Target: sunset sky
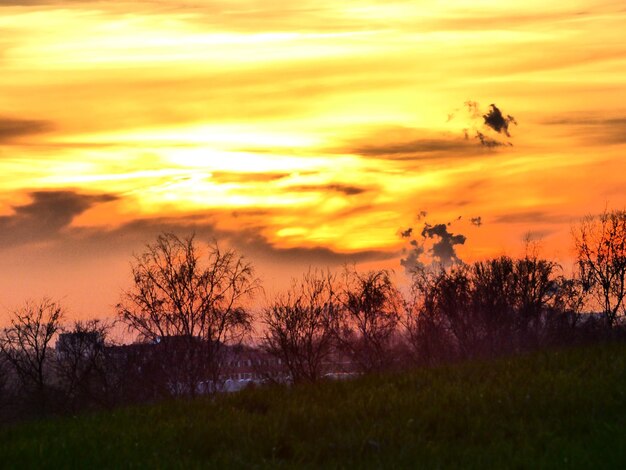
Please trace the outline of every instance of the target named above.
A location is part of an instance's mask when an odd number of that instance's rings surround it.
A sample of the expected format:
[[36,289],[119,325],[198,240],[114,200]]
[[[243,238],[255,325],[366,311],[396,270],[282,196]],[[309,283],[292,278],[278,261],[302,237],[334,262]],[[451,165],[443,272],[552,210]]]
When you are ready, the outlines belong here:
[[[448,221],[450,233],[466,235],[467,242],[456,250],[464,261],[520,252],[526,233],[541,241],[546,256],[571,263],[571,227],[581,216],[626,204],[626,11],[625,1],[571,0],[567,2],[525,1],[289,1],[56,1],[0,0],[0,316],[30,297],[50,296],[61,300],[73,317],[112,316],[122,288],[129,286],[130,258],[162,231],[195,232],[200,240],[216,239],[243,252],[255,265],[269,290],[310,266],[337,266],[349,262],[404,271],[399,262],[408,244],[399,231]],[[518,122],[509,126],[510,137],[487,126],[483,117],[492,103]]]

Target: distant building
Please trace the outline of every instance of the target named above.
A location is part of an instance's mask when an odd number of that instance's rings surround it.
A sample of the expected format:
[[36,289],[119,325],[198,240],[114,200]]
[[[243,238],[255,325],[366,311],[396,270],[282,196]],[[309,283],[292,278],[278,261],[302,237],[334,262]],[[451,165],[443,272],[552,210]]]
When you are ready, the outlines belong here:
[[[119,345],[105,345],[100,335],[96,332],[75,332],[60,334],[56,346],[57,357],[61,359],[81,355],[87,357],[100,350],[114,370],[122,371],[131,380],[136,388],[165,387],[173,395],[185,395],[191,393],[189,389],[191,383],[196,383],[194,393],[200,394],[213,393],[217,391],[234,392],[250,386],[268,383],[291,383],[292,379],[288,370],[282,360],[257,347],[242,345],[228,345],[221,343],[210,344],[200,338],[180,335],[158,337],[154,341]],[[325,378],[338,380],[345,379],[355,375],[353,365],[342,358],[337,357],[323,365],[326,372]],[[187,372],[194,374],[193,380],[189,382]]]
[[73,332],[61,333],[58,338],[55,349],[58,358],[62,359],[71,356],[79,356],[90,357],[96,350],[101,350],[105,347],[102,335],[97,332],[90,331],[88,332]]

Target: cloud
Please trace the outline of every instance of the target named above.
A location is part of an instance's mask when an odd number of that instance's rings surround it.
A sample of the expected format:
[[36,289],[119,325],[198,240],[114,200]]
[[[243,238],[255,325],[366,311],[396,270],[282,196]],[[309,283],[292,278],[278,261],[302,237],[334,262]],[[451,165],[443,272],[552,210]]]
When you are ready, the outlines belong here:
[[71,221],[78,215],[97,204],[117,200],[113,195],[83,195],[68,191],[31,193],[32,203],[14,208],[15,215],[0,217],[0,248],[42,241],[55,242],[45,246],[46,255],[55,254],[58,259],[83,259],[110,255],[131,257],[133,253],[141,252],[147,243],[153,242],[160,233],[169,232],[184,235],[195,233],[198,240],[207,241],[217,240],[235,248],[251,259],[274,263],[327,266],[338,266],[347,263],[392,259],[399,254],[394,251],[364,250],[353,252],[340,252],[326,247],[314,246],[283,247],[273,244],[263,234],[264,226],[244,226],[242,221],[229,228],[221,228],[218,221],[225,214],[216,212],[191,215],[182,217],[142,218],[129,221],[117,227],[71,227]]
[[460,261],[460,258],[456,255],[455,246],[464,244],[466,240],[465,236],[461,234],[455,234],[448,232],[448,224],[437,224],[433,226],[426,223],[422,231],[422,237],[432,239],[437,237],[438,239],[433,245],[431,251],[432,255],[443,265],[446,266]]
[[[370,157],[383,158],[391,160],[417,160],[474,155],[481,155],[485,152],[480,147],[493,149],[497,147],[512,146],[510,142],[501,141],[495,136],[502,134],[510,138],[509,125],[517,123],[513,116],[508,115],[504,116],[502,112],[495,104],[491,104],[487,112],[483,114],[477,101],[466,101],[464,104],[471,127],[463,130],[463,136],[444,134],[433,136],[432,131],[396,126],[381,127],[376,131],[365,137],[355,141],[342,151],[349,153]],[[456,109],[448,115],[447,122],[456,119],[460,109]],[[470,137],[479,141],[480,145],[475,145]]]
[[289,177],[291,173],[258,173],[236,172],[213,172],[211,175],[211,180],[220,183],[239,183],[262,182],[268,182],[275,181]]
[[485,114],[483,116],[485,126],[489,127],[498,133],[503,134],[510,138],[509,128],[509,124],[513,123],[513,124],[517,125],[517,123],[513,116],[509,115],[504,116],[499,108],[495,104],[491,104],[489,111]]
[[571,222],[572,218],[566,215],[557,215],[543,211],[526,211],[517,213],[503,214],[498,216],[491,222],[498,224],[559,224]]
[[366,145],[352,149],[351,153],[367,156],[378,157],[388,157],[392,159],[403,159],[412,158],[418,155],[465,152],[475,154],[475,147],[462,138],[452,138],[450,139],[419,139],[403,142],[391,142],[387,143]]
[[540,241],[555,233],[555,230],[535,230],[526,232],[522,238],[522,241],[528,243],[526,242]]
[[36,191],[29,194],[33,201],[27,204],[13,207],[13,214],[0,217],[0,248],[53,239],[59,235],[64,229],[68,228],[75,217],[97,204],[117,200],[116,196],[108,194],[92,195],[82,194],[71,191]]
[[339,183],[334,184],[320,185],[308,185],[290,186],[284,189],[289,191],[304,192],[338,192],[348,196],[352,196],[362,194],[368,191],[368,189],[352,185],[348,185]]
[[400,265],[404,267],[407,274],[411,274],[424,268],[424,263],[420,260],[425,251],[424,247],[415,240],[411,240],[410,244],[412,248],[407,252],[406,258],[402,258],[400,261]]
[[[405,249],[406,257],[400,261],[406,272],[410,274],[417,270],[424,268],[425,264],[422,260],[424,255],[430,256],[433,262],[438,263],[443,267],[447,267],[457,263],[463,263],[456,252],[456,246],[464,244],[467,239],[463,234],[454,234],[448,230],[452,223],[444,224],[438,224],[432,225],[425,222],[420,234],[421,238],[420,240],[413,239],[409,242],[410,246],[408,253]],[[410,228],[401,232],[402,238],[409,238],[412,234],[413,230]],[[428,250],[426,245],[433,241]]]
[[464,103],[469,113],[471,118],[474,119],[480,118],[481,114],[481,111],[480,111],[478,102],[470,100],[469,100]]
[[568,126],[572,126],[576,127],[576,134],[584,139],[589,143],[602,145],[611,144],[622,144],[626,143],[626,117],[606,117],[608,118],[589,116],[575,116],[573,117],[566,117],[545,121],[544,124],[551,125]]
[[[495,104],[491,104],[488,109],[484,114],[480,109],[480,105],[478,102],[469,100],[464,103],[467,114],[466,118],[470,123],[470,127],[463,130],[466,142],[470,140],[472,134],[474,139],[479,140],[481,146],[493,149],[497,147],[512,146],[512,143],[499,140],[496,136],[500,134],[511,137],[509,130],[510,124],[517,125],[517,122],[513,116],[507,114],[506,117]],[[459,110],[457,109],[453,113],[449,114],[448,121],[455,119]],[[489,135],[490,133],[495,135]]]
[[377,261],[391,259],[399,254],[394,252],[375,250],[364,250],[348,253],[339,252],[325,247],[281,247],[272,244],[257,231],[249,230],[242,233],[223,234],[225,238],[233,242],[245,254],[274,262],[281,262],[305,266],[309,265],[338,266],[348,263],[358,263],[368,261]]
[[5,117],[0,117],[0,143],[8,142],[15,138],[30,135],[46,132],[52,129],[52,125],[49,121],[39,120],[18,119]]
[[346,141],[344,145],[338,148],[328,149],[333,153],[344,153],[366,157],[397,161],[412,161],[448,158],[458,158],[466,156],[477,156],[485,153],[481,148],[462,136],[442,132],[436,133],[431,130],[398,126],[378,126],[368,131],[361,131],[361,135]]
[[484,134],[477,130],[475,138],[479,140],[482,146],[486,147],[491,148],[506,146],[512,146],[511,142],[506,142],[506,143],[490,137]]

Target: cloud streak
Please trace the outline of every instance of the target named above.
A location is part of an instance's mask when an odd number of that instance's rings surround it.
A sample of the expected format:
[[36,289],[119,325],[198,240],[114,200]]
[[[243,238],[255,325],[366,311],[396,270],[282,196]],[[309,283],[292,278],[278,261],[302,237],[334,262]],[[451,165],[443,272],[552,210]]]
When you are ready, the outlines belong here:
[[30,135],[38,134],[50,131],[53,127],[51,122],[43,120],[35,120],[14,118],[4,117],[0,116],[0,144],[9,142],[17,138]]
[[81,194],[71,191],[37,191],[30,194],[32,201],[27,204],[13,207],[13,215],[0,216],[0,247],[5,248],[18,245],[50,240],[57,237],[70,226],[75,217],[83,213],[95,205],[116,200],[116,196],[107,194],[93,195]]
[[572,223],[572,218],[571,216],[555,214],[545,211],[534,210],[536,211],[527,211],[498,215],[491,221],[496,224],[526,224],[530,225],[535,224],[555,224]]
[[558,126],[573,127],[576,135],[584,141],[596,145],[605,145],[622,144],[626,143],[626,117],[619,116],[606,118],[591,115],[580,117],[564,117],[545,121],[545,124],[552,126]]

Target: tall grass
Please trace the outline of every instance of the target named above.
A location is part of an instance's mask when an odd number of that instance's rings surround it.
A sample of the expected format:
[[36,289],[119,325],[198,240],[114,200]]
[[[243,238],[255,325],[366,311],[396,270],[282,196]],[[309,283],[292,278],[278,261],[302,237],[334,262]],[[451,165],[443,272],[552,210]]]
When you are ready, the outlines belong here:
[[378,468],[626,468],[626,344],[611,344],[539,353],[519,357],[427,369],[404,374],[364,377],[356,380],[285,388],[280,387],[249,390],[231,395],[170,402],[89,415],[13,425],[0,430],[0,465],[23,468],[112,468],[188,468],[213,466],[235,468]]

